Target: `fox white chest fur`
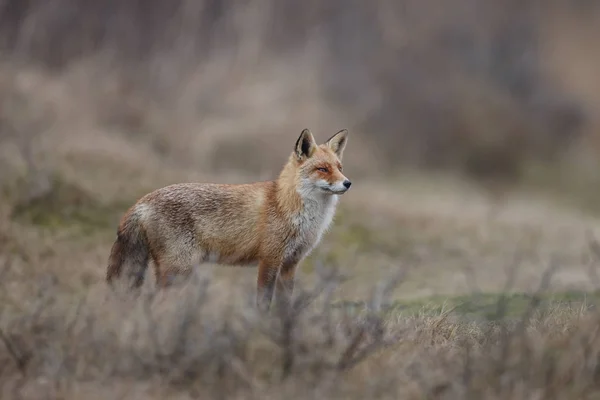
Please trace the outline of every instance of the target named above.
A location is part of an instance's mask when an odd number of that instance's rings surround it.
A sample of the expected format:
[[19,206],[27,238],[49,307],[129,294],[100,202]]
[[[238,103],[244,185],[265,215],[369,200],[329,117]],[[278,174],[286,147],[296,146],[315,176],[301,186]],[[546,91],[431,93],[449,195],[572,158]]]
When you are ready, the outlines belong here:
[[309,196],[303,196],[303,206],[302,211],[292,217],[292,224],[294,229],[297,233],[296,237],[291,238],[290,242],[286,244],[286,252],[284,259],[300,257],[308,255],[320,241],[324,233],[331,225],[335,212],[338,200],[338,195],[327,195],[317,194]]

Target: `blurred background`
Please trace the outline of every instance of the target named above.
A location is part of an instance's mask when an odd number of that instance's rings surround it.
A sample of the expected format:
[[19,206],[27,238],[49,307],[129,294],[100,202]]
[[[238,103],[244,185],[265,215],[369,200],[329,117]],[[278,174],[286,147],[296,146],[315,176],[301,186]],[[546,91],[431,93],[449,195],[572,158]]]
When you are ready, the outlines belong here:
[[189,180],[235,182],[275,178],[303,128],[310,128],[320,143],[344,127],[351,135],[343,163],[354,188],[343,198],[336,225],[304,270],[310,275],[312,262],[323,261],[371,276],[375,267],[383,272],[400,263],[413,262],[420,265],[412,280],[415,294],[466,291],[465,269],[479,271],[478,288],[499,289],[501,270],[517,247],[526,243],[532,277],[539,277],[539,256],[558,252],[572,267],[562,281],[565,285],[586,286],[589,282],[580,267],[583,231],[590,228],[600,201],[598,153],[600,149],[600,55],[600,3],[587,0],[560,1],[424,0],[319,1],[263,0],[232,1],[202,0],[141,1],[129,0],[0,0],[0,226],[0,251],[15,287],[27,288],[25,278],[49,273],[59,284],[76,291],[103,280],[106,261],[120,216],[143,193],[167,184]]

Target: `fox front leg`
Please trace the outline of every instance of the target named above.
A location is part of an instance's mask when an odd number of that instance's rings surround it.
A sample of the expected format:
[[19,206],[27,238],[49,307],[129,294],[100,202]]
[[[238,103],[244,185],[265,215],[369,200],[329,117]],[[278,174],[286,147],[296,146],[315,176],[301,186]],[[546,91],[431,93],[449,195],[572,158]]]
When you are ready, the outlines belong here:
[[266,312],[269,310],[272,300],[274,292],[276,279],[278,271],[278,264],[264,260],[259,262],[257,284],[257,306],[261,312]]
[[276,281],[276,302],[279,309],[281,311],[287,312],[292,303],[291,303],[294,287],[295,273],[298,262],[292,262],[282,265]]

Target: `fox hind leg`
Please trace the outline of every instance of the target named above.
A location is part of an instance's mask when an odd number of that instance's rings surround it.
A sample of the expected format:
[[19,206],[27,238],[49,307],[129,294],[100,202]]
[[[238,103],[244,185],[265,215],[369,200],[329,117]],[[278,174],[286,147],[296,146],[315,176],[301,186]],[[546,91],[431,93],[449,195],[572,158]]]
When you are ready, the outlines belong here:
[[166,252],[160,256],[158,255],[153,257],[155,264],[155,276],[157,287],[164,288],[172,286],[181,279],[187,279],[191,274],[194,264],[194,252],[184,249],[178,252],[174,251]]

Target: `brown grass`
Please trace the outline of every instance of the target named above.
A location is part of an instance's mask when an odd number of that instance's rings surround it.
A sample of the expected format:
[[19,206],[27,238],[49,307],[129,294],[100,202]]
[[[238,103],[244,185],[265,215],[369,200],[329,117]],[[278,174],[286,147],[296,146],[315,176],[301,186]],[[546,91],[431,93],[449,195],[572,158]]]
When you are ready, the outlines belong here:
[[184,286],[163,293],[145,292],[137,298],[119,297],[102,286],[77,296],[66,296],[50,281],[39,281],[25,302],[8,291],[3,292],[2,343],[8,351],[1,352],[0,386],[4,398],[36,399],[43,398],[245,398],[376,398],[380,399],[457,398],[593,398],[598,395],[597,365],[600,348],[597,330],[599,315],[582,307],[559,307],[537,311],[534,301],[519,319],[490,322],[468,322],[448,310],[433,314],[381,313],[381,302],[392,287],[377,289],[367,307],[359,312],[333,306],[328,298],[337,285],[336,273],[323,270],[316,286],[297,293],[294,314],[262,316],[255,312],[252,285],[227,286],[205,274],[198,274]]
[[[144,2],[147,12],[131,1],[105,1],[101,10],[92,2],[80,0],[24,1],[0,0],[0,399],[226,398],[463,399],[598,398],[598,376],[597,251],[590,251],[591,236],[600,237],[597,209],[597,131],[600,106],[594,86],[597,51],[593,45],[598,9],[552,1],[542,8],[535,2],[416,1],[331,2],[235,2],[225,8],[212,1]],[[276,177],[300,131],[308,126],[321,141],[343,127],[351,131],[343,169],[355,184],[343,198],[333,228],[299,271],[298,314],[260,316],[253,307],[255,269],[202,267],[192,282],[165,293],[154,292],[152,274],[139,299],[107,291],[104,279],[107,258],[119,217],[142,193],[167,184],[184,181],[245,182]],[[535,293],[549,266],[557,266],[543,293],[558,293],[568,301],[509,303],[490,321],[490,305],[472,293]],[[473,298],[475,311],[464,305]]]

